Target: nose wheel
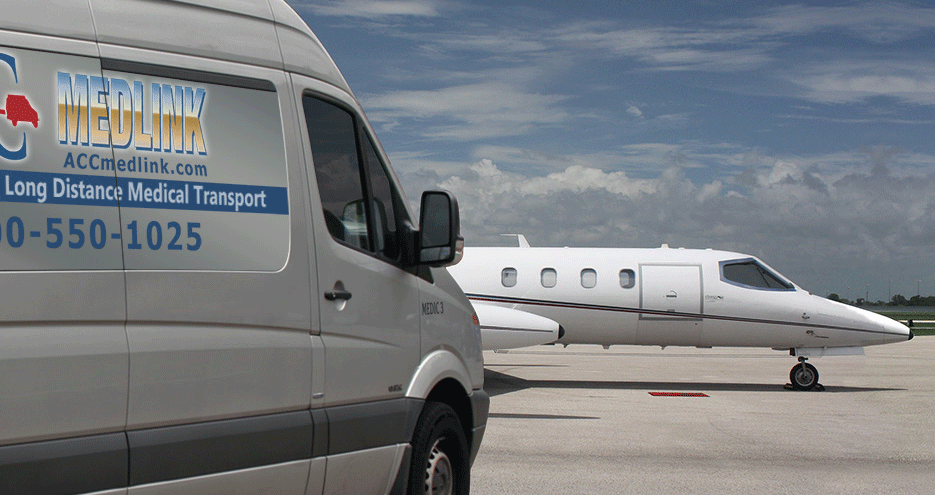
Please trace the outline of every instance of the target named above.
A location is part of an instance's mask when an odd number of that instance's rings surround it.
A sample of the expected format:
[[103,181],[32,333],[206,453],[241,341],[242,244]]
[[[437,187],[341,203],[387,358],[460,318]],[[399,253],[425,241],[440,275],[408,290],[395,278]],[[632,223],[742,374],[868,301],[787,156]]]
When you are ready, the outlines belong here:
[[820,385],[818,383],[819,375],[817,369],[812,365],[806,362],[806,358],[803,356],[798,357],[799,363],[790,370],[790,379],[792,386],[795,390],[811,390]]

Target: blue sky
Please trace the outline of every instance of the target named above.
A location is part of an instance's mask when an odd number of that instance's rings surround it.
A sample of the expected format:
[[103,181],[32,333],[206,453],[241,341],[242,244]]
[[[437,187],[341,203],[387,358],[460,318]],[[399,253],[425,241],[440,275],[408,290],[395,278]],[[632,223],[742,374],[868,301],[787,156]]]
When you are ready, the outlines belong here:
[[890,294],[935,294],[935,62],[935,8],[920,2],[847,2],[803,3],[720,1],[672,2],[468,2],[441,0],[369,1],[289,1],[326,46],[359,98],[412,202],[424,189],[444,187],[458,195],[462,212],[462,232],[468,245],[502,245],[500,233],[523,232],[533,245],[653,247],[660,245],[727,249],[757,255],[802,286],[816,293],[886,300]]

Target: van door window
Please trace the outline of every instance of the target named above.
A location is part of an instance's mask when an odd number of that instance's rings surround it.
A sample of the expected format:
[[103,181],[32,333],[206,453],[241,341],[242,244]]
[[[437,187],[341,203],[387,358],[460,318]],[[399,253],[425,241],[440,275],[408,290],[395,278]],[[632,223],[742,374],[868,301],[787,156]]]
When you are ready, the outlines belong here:
[[338,241],[396,264],[402,260],[400,228],[409,219],[407,209],[387,167],[381,158],[372,139],[352,112],[336,105],[306,94],[303,102],[315,172],[322,203],[325,223],[331,236]]
[[315,98],[306,96],[303,103],[318,186],[327,229],[334,239],[359,249],[370,251],[371,247],[366,218],[363,185],[357,144],[356,128],[353,116],[347,111],[336,106]]

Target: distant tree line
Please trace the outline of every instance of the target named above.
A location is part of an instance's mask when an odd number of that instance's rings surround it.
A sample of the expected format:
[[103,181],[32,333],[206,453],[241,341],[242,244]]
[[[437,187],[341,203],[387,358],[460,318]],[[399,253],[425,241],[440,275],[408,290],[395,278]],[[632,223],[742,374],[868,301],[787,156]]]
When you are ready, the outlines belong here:
[[869,301],[863,298],[857,298],[854,302],[846,298],[842,298],[836,293],[832,293],[827,296],[828,299],[846,304],[857,306],[925,306],[935,307],[935,296],[925,296],[917,295],[907,298],[899,293],[893,296],[889,302],[881,300],[875,301]]

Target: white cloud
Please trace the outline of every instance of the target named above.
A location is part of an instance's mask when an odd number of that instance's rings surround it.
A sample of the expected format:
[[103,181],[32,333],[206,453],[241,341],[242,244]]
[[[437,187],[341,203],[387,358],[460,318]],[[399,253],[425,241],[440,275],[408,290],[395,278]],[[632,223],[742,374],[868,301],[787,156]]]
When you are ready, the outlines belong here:
[[480,52],[497,55],[510,54],[521,54],[540,53],[549,50],[551,45],[547,39],[541,37],[537,32],[518,32],[514,30],[505,31],[489,34],[474,33],[464,34],[453,34],[434,40],[433,45],[452,51],[465,51]]
[[492,81],[472,84],[445,87],[432,90],[402,90],[381,95],[362,98],[371,120],[377,122],[393,122],[405,119],[419,119],[426,137],[466,141],[494,137],[522,135],[534,128],[559,124],[568,120],[570,115],[557,105],[567,97],[557,95],[541,94],[528,91],[515,85],[500,81]]
[[544,177],[535,177],[514,185],[515,191],[524,196],[532,194],[549,194],[566,191],[577,193],[584,193],[591,190],[597,191],[602,190],[612,194],[625,196],[631,199],[636,199],[642,194],[654,192],[654,187],[651,181],[643,180],[636,180],[629,178],[625,172],[605,172],[599,169],[574,165],[560,172],[551,173]]
[[[614,149],[600,150],[570,154],[559,146],[549,149],[535,149],[496,145],[480,144],[473,149],[472,156],[478,161],[487,159],[499,164],[506,164],[508,170],[521,170],[524,175],[547,174],[575,167],[612,171],[625,171],[632,177],[655,176],[668,167],[676,166],[687,169],[711,168],[712,164],[728,170],[743,167],[743,158],[736,155],[740,150],[735,146],[727,144],[710,144],[688,141],[681,144],[645,143],[621,145]],[[410,162],[399,162],[404,167],[411,167]]]
[[935,67],[911,62],[864,62],[842,61],[808,67],[787,75],[788,80],[802,88],[801,96],[813,101],[832,103],[846,103],[864,100],[869,97],[884,96],[890,97],[910,103],[930,105],[935,105]]
[[650,28],[620,29],[601,23],[575,23],[558,31],[557,38],[564,43],[577,46],[582,49],[600,48],[613,55],[637,59],[657,69],[670,70],[688,70],[727,71],[747,70],[765,65],[772,58],[766,53],[772,44],[764,42],[755,45],[756,35],[748,29],[710,28],[687,29],[681,28]]
[[878,43],[892,43],[932,31],[935,26],[935,9],[931,8],[911,6],[893,2],[872,2],[838,7],[813,7],[798,5],[778,7],[759,17],[752,19],[753,24],[770,34],[787,36],[804,34],[835,29],[842,29],[853,35]]
[[[876,44],[890,44],[917,37],[925,44],[935,31],[935,8],[911,6],[892,2],[875,2],[837,7],[811,7],[799,5],[779,7],[763,13],[690,28],[665,26],[622,28],[607,22],[578,22],[569,24],[556,30],[556,39],[563,44],[576,46],[580,50],[603,50],[612,55],[636,59],[657,70],[685,70],[719,72],[746,71],[771,66],[778,50],[799,43],[798,37],[841,31]],[[897,76],[891,79],[831,81],[832,86],[845,85],[844,92],[879,91],[879,87],[894,87],[893,91],[917,92],[919,80]],[[869,58],[866,63],[870,65],[884,64],[893,57],[886,55],[877,58]]]

